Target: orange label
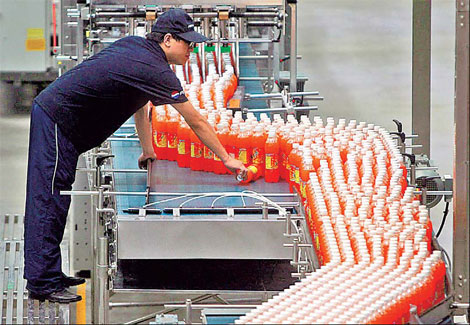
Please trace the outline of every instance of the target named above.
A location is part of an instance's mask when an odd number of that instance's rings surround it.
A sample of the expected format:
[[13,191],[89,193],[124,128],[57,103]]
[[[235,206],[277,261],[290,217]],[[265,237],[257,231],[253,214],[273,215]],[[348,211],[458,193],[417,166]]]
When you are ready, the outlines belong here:
[[208,147],[204,146],[204,158],[207,159],[213,159],[214,154],[213,153]]
[[278,155],[276,154],[266,154],[266,169],[278,169]]
[[168,134],[167,139],[168,137],[168,148],[174,149],[177,148],[178,142],[177,136],[174,134]]
[[167,146],[167,137],[166,132],[157,132],[156,139],[156,143],[157,147],[164,148],[168,147]]
[[178,145],[178,154],[183,155],[185,155],[186,154],[185,141],[186,140],[180,139]]
[[244,148],[240,148],[239,151],[239,155],[238,159],[243,163],[246,164],[248,163],[247,156],[247,150]]
[[254,173],[252,174],[256,174],[258,172],[258,168],[256,166],[252,165],[251,165],[246,168],[250,170]]
[[202,155],[202,150],[200,144],[196,143],[191,143],[191,157],[194,158],[200,158]]
[[253,163],[261,165],[262,163],[263,165],[263,156],[260,148],[253,148],[253,152],[252,159]]

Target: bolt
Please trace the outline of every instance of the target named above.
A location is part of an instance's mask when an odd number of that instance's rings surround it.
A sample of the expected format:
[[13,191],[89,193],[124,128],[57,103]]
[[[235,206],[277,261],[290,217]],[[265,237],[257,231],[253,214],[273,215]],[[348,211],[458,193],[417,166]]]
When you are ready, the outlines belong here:
[[464,278],[462,277],[464,276],[460,275],[457,277],[461,280]]
[[458,295],[458,299],[461,300],[463,299],[463,296],[462,295]]
[[461,287],[463,287],[463,283],[460,282],[459,285]]

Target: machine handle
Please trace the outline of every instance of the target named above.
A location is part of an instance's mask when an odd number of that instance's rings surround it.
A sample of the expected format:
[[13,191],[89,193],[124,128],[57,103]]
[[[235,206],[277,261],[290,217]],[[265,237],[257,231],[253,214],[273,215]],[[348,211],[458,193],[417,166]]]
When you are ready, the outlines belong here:
[[409,158],[410,159],[410,163],[413,165],[415,164],[416,160],[415,154],[402,153],[402,155]]
[[395,119],[393,119],[393,122],[397,125],[397,129],[399,133],[402,133],[402,124],[399,120]]

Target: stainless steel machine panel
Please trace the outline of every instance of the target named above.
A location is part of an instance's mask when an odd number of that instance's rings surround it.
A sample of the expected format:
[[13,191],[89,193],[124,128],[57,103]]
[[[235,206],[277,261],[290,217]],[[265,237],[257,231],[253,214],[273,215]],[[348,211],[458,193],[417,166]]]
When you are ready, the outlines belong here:
[[290,243],[290,239],[283,236],[285,221],[269,220],[239,220],[235,219],[231,220],[201,220],[200,218],[192,220],[158,219],[159,217],[147,218],[136,223],[135,218],[119,218],[118,225],[118,259],[186,259],[190,258],[213,259],[291,259],[291,249],[283,248],[283,244]]
[[[228,0],[203,0],[195,2],[194,5],[202,6],[207,5],[234,5],[238,7],[249,6],[282,6],[284,1],[282,0]],[[187,5],[191,3],[186,0],[128,0],[124,2],[129,6],[136,5]],[[122,5],[124,1],[120,0],[92,0],[93,5]]]

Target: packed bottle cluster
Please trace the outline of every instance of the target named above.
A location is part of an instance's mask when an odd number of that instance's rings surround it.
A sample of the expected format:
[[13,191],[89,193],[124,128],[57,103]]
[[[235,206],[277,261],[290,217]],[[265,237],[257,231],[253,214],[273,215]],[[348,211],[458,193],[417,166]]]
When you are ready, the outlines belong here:
[[[239,319],[238,323],[408,323],[410,304],[416,305],[420,314],[445,298],[445,266],[439,251],[431,249],[432,227],[426,207],[421,205],[413,193],[413,187],[407,187],[406,170],[395,141],[385,129],[375,125],[340,119],[336,125],[333,118],[327,118],[326,123],[318,116],[311,122],[306,116],[302,116],[299,123],[292,115],[285,121],[278,115],[274,115],[272,120],[265,114],[261,114],[259,120],[251,113],[243,120],[241,113],[225,109],[227,102],[235,90],[237,82],[229,52],[223,53],[224,67],[221,78],[217,73],[215,56],[209,52],[205,59],[208,74],[205,82],[201,84],[198,55],[191,55],[189,74],[176,66],[175,71],[181,82],[190,101],[216,131],[220,141],[230,155],[242,161],[248,168],[248,178],[240,182],[245,183],[264,177],[267,182],[288,181],[290,190],[300,192],[313,245],[322,267]],[[206,147],[173,108],[169,106],[152,107],[152,126],[154,138],[154,148],[158,158],[177,161],[178,166],[220,174],[229,173],[217,156]]]
[[314,141],[318,146],[315,152],[309,150],[304,141],[298,145],[303,153],[307,152],[300,171],[300,181],[293,184],[301,194],[315,251],[322,267],[240,319],[235,323],[360,323],[385,324],[409,322],[410,304],[417,306],[419,315],[445,298],[445,266],[439,251],[431,251],[432,228],[427,209],[413,196],[413,187],[406,187],[406,170],[402,163],[402,157],[389,133],[382,128],[370,124],[350,122],[347,126],[342,119],[335,127],[331,118],[323,129],[321,119],[315,118]]

